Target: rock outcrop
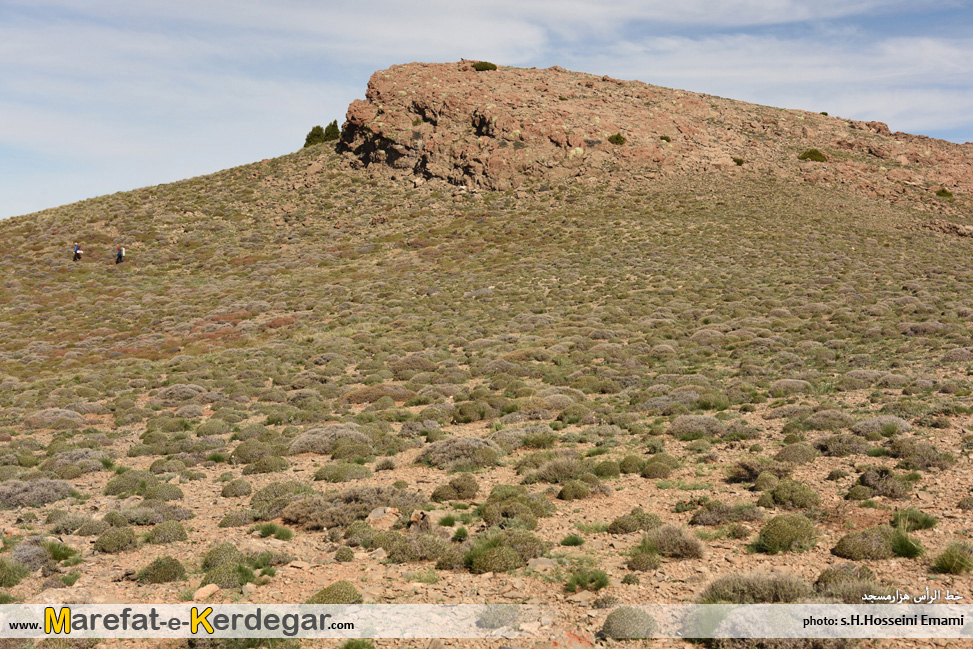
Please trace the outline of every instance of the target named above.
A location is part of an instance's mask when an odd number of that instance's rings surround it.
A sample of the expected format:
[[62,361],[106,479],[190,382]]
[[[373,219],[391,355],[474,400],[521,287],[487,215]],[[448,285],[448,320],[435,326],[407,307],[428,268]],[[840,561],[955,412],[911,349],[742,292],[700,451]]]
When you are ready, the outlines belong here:
[[[365,100],[355,100],[349,107],[340,145],[355,165],[395,176],[413,175],[417,185],[432,178],[463,186],[505,190],[532,182],[604,182],[607,176],[622,179],[695,172],[762,173],[850,187],[869,196],[919,201],[946,213],[960,209],[942,188],[968,198],[973,192],[973,144],[959,144],[891,131],[883,122],[849,120],[801,110],[780,109],[552,67],[545,69],[502,68],[476,72],[471,61],[440,64],[410,63],[374,73],[369,82]],[[824,152],[825,162],[797,160],[810,147]]]

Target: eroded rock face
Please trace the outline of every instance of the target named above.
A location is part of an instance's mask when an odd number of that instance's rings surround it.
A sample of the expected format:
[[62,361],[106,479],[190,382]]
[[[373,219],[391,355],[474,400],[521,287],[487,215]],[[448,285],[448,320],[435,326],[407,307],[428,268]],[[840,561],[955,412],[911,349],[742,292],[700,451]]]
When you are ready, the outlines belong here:
[[[411,63],[376,72],[369,82],[365,100],[355,100],[348,109],[341,146],[355,165],[365,165],[373,171],[402,176],[414,175],[417,183],[436,178],[457,185],[502,190],[518,187],[528,181],[560,182],[569,179],[592,183],[614,178],[651,178],[660,174],[712,172],[760,172],[786,177],[800,177],[810,182],[851,186],[862,193],[895,201],[907,198],[938,205],[934,194],[941,186],[969,194],[973,189],[973,144],[962,145],[890,131],[885,123],[852,121],[811,112],[773,108],[694,93],[553,68],[543,70],[502,67],[494,71],[475,71],[471,61],[439,64]],[[798,161],[798,154],[815,147],[827,154],[828,162]],[[621,145],[608,140],[616,133],[626,139]]]

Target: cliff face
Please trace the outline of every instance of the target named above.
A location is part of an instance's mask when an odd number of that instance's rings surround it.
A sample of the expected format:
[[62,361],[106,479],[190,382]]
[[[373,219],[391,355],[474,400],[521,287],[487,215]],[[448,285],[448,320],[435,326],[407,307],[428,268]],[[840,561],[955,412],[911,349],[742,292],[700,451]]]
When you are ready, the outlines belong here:
[[[411,63],[376,72],[370,79],[365,99],[351,103],[343,131],[343,150],[352,154],[354,163],[396,175],[415,174],[417,183],[436,177],[453,184],[502,190],[519,187],[529,180],[555,182],[576,178],[580,182],[597,183],[612,179],[645,179],[677,173],[717,172],[734,173],[758,172],[785,177],[801,177],[811,182],[850,186],[867,195],[924,203],[944,212],[964,209],[963,199],[973,193],[973,143],[964,145],[891,131],[882,122],[858,122],[806,111],[781,109],[565,70],[558,67],[541,70],[502,67],[493,71],[475,71],[470,61],[440,64]],[[827,162],[801,161],[797,156],[814,147],[826,155]],[[935,193],[945,188],[960,200],[946,201]],[[626,140],[619,145],[608,139],[618,133]]]

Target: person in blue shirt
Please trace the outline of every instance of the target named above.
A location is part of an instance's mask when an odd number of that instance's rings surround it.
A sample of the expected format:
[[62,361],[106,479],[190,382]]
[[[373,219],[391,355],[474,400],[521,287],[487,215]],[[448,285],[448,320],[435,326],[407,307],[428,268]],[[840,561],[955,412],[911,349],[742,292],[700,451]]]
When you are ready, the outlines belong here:
[[115,260],[116,265],[121,263],[124,261],[125,253],[125,249],[119,245],[116,252],[116,262]]
[[80,247],[80,245],[76,243],[74,249],[73,261],[80,261],[83,252]]

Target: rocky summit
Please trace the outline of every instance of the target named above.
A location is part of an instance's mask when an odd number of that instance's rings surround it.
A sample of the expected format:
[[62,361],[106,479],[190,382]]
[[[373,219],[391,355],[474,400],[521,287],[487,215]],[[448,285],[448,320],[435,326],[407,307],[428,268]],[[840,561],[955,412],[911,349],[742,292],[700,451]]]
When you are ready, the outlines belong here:
[[[478,71],[471,60],[457,63],[396,65],[372,74],[364,99],[350,104],[341,144],[364,166],[400,175],[412,174],[418,182],[435,177],[457,185],[504,190],[535,181],[551,183],[572,179],[589,185],[610,179],[647,180],[666,175],[719,171],[725,173],[763,173],[827,185],[844,185],[866,195],[943,207],[933,194],[941,190],[970,194],[973,189],[973,143],[959,144],[895,131],[882,122],[849,120],[804,110],[788,110],[568,70],[556,66],[546,69],[501,67]],[[809,149],[818,149],[822,156],[799,159]]]

